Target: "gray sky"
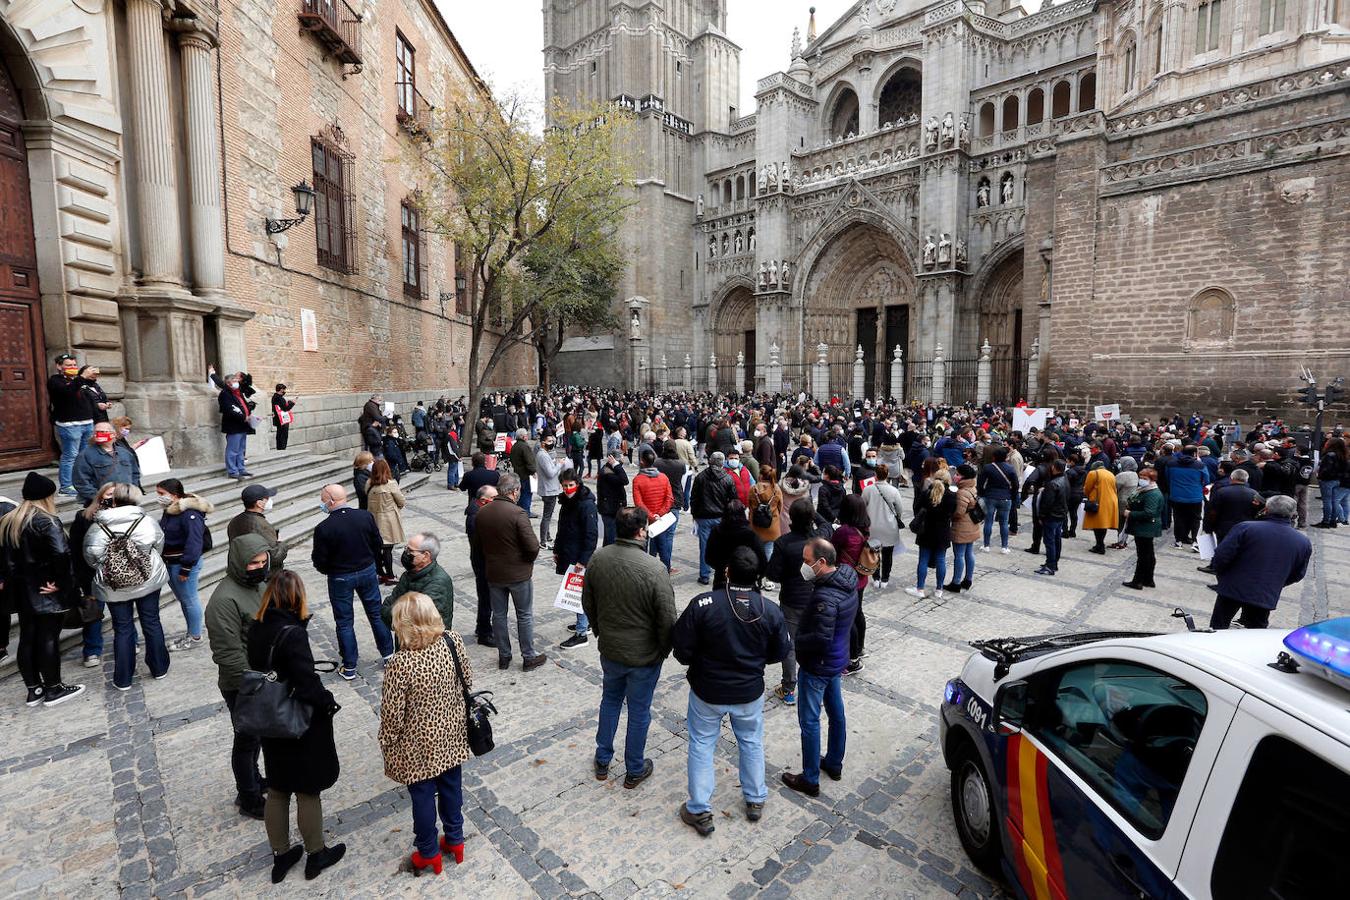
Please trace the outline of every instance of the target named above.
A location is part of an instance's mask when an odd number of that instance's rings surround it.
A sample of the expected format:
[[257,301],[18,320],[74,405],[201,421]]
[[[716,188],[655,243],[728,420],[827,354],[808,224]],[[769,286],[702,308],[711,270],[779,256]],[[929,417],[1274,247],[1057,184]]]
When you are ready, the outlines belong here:
[[[450,27],[480,73],[498,90],[519,87],[541,101],[543,86],[542,0],[436,0]],[[755,81],[773,72],[788,69],[792,29],[799,26],[805,37],[810,6],[816,6],[818,27],[822,31],[853,5],[854,0],[729,0],[728,36],[741,46],[741,110],[753,111]]]

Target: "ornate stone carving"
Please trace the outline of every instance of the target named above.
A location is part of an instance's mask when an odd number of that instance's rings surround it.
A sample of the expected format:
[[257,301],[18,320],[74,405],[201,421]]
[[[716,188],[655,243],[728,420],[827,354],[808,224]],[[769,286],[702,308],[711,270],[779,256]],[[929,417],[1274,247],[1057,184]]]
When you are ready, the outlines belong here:
[[955,243],[955,265],[962,268],[968,264],[968,253],[967,242],[962,238],[958,238]]
[[982,208],[990,206],[991,198],[991,184],[987,177],[981,179],[978,185],[976,195],[977,203],[977,207]]
[[947,148],[953,146],[955,140],[954,123],[954,119],[951,112],[945,113],[940,126],[940,141],[942,147]]
[[1011,172],[1004,174],[1001,180],[1001,203],[1006,205],[1014,202],[1015,198],[1015,178]]
[[925,237],[925,241],[922,252],[922,258],[924,269],[932,269],[936,260],[937,246],[931,234]]
[[942,233],[937,246],[937,261],[938,265],[943,266],[950,265],[951,261],[951,253],[952,245],[950,237],[947,233]]
[[924,144],[926,149],[931,150],[936,149],[938,145],[939,123],[935,116],[930,115],[924,126]]

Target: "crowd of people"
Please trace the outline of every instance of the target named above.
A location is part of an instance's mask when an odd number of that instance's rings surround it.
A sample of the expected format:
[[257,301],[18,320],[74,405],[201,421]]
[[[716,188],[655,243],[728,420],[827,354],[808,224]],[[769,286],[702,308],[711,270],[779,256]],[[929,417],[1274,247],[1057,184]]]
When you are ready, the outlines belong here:
[[[383,670],[379,736],[387,777],[408,787],[414,823],[413,871],[442,871],[444,853],[463,861],[462,764],[470,758],[466,705],[450,701],[473,687],[472,667],[454,623],[455,584],[439,560],[443,541],[433,532],[406,533],[400,478],[409,468],[406,443],[447,463],[447,489],[463,492],[476,611],[473,640],[495,650],[499,669],[536,670],[548,660],[535,633],[535,580],[540,554],[550,554],[553,573],[581,581],[562,653],[596,642],[603,679],[592,762],[596,780],[610,778],[619,719],[626,714],[622,786],[634,790],[655,773],[645,749],[655,687],[669,655],[687,668],[688,794],[677,815],[700,835],[712,834],[713,750],[726,718],[736,738],[746,819],[760,821],[767,799],[763,739],[766,695],[796,708],[802,751],[800,771],[782,774],[785,787],[812,796],[843,774],[847,734],[843,679],[863,670],[868,653],[866,606],[898,579],[913,600],[945,600],[974,588],[980,552],[1012,553],[1011,538],[1028,533],[1039,576],[1053,579],[1079,531],[1093,541],[1081,551],[1102,556],[1135,547],[1129,590],[1155,589],[1157,545],[1166,533],[1216,578],[1211,627],[1265,627],[1283,588],[1303,578],[1310,558],[1308,494],[1321,489],[1324,529],[1350,522],[1350,460],[1339,432],[1318,448],[1274,419],[1246,431],[1198,416],[1099,424],[1067,412],[1025,432],[1014,429],[1012,407],[923,405],[561,389],[545,393],[486,397],[474,416],[447,398],[413,408],[412,438],[379,394],[362,411],[352,483],[324,485],[309,561],[325,580],[343,680],[361,678],[355,614],[359,602]],[[30,706],[57,706],[85,689],[62,681],[60,630],[83,628],[82,660],[90,668],[102,664],[104,611],[113,630],[112,688],[130,690],[142,651],[151,678],[166,678],[174,654],[209,645],[224,703],[235,714],[247,672],[274,673],[313,714],[300,737],[260,737],[237,727],[230,751],[239,812],[265,821],[276,883],[305,855],[307,879],[341,860],[345,846],[324,844],[321,796],[341,774],[332,721],[341,708],[315,669],[307,584],[287,563],[288,546],[268,519],[276,490],[249,482],[227,527],[226,574],[203,606],[197,588],[203,559],[215,544],[207,520],[213,505],[172,477],[155,484],[159,519],[144,510],[135,453],[125,460],[114,423],[93,420],[88,375],[61,362],[72,406],[58,427],[63,439],[60,483],[30,472],[18,503],[0,498],[0,594],[19,619],[18,662]],[[676,603],[674,539],[680,526],[697,536],[697,593]],[[253,414],[240,372],[221,382],[222,419]],[[158,601],[166,585],[182,607],[184,634],[167,639]],[[84,506],[68,526],[57,517],[55,499],[68,482]],[[241,441],[227,450],[227,474],[247,480]],[[82,441],[87,424],[91,444],[68,455],[64,440]],[[302,843],[289,843],[292,797]],[[273,413],[291,410],[279,384]],[[782,670],[771,690],[764,679],[770,665]]]

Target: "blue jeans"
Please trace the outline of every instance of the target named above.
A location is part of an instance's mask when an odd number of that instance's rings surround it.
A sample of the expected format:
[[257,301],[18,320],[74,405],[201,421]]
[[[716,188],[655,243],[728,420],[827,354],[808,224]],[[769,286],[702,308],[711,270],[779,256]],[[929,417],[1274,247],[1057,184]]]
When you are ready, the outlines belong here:
[[649,541],[649,554],[659,558],[669,571],[671,566],[674,539],[678,527],[680,510],[672,508],[671,513],[675,516],[676,522],[668,529]]
[[975,565],[974,542],[953,545],[954,556],[952,581],[958,583],[964,580],[972,579]]
[[946,563],[945,550],[936,550],[921,546],[918,549],[917,578],[916,586],[921,589],[925,586],[927,574],[930,562],[934,563],[936,571],[936,587],[940,590],[945,582],[946,570]]
[[247,437],[246,433],[226,434],[225,465],[227,474],[232,476],[244,474],[245,470],[245,458]]
[[135,672],[137,652],[135,622],[138,617],[146,648],[146,663],[152,675],[157,677],[166,673],[171,663],[159,617],[159,590],[155,592],[133,600],[107,604],[113,624],[114,656],[114,685],[120,687],[130,687]]
[[64,490],[73,487],[72,473],[75,460],[89,442],[94,430],[92,422],[88,424],[76,425],[55,425],[55,430],[61,451],[59,466],[59,488]]
[[719,521],[718,519],[695,519],[699,545],[699,577],[706,580],[711,577],[712,571],[706,560],[706,548],[709,535]]
[[[104,648],[103,620],[83,625],[83,642],[82,653],[83,657],[102,656]],[[100,609],[106,610],[106,606],[100,600],[99,605]]]
[[460,481],[460,462],[458,456],[450,455],[447,461],[447,487],[457,487]]
[[412,805],[415,849],[423,858],[430,858],[439,854],[437,823],[438,806],[440,821],[444,827],[447,844],[464,844],[463,822],[462,766],[456,766],[433,778],[411,783],[407,787]]
[[1335,523],[1340,520],[1339,506],[1337,502],[1337,494],[1340,489],[1334,484],[1323,482],[1320,486],[1323,513],[1321,521],[1328,524]]
[[602,514],[600,516],[603,528],[603,542],[602,546],[608,546],[614,543],[617,539],[616,524],[616,517]]
[[698,814],[711,810],[710,802],[715,788],[714,751],[721,732],[721,722],[724,717],[729,717],[738,748],[740,784],[745,802],[764,803],[767,798],[763,741],[764,724],[762,696],[742,705],[706,704],[691,688],[688,699],[687,726],[689,738],[687,772],[689,801],[685,804],[689,812]]
[[643,667],[632,667],[610,660],[602,655],[600,659],[603,673],[603,684],[596,740],[596,763],[607,767],[614,757],[613,739],[617,731],[620,712],[627,702],[627,722],[624,759],[626,772],[631,775],[640,775],[645,765],[645,747],[651,718],[650,707],[661,670],[661,663]]
[[1053,572],[1057,570],[1062,548],[1062,538],[1065,524],[1063,519],[1055,517],[1044,520],[1042,524],[1042,531],[1046,557],[1045,566]]
[[1338,521],[1342,523],[1350,523],[1350,486],[1343,483],[1335,490],[1335,500],[1338,511]]
[[576,618],[575,634],[580,635],[589,633],[589,621],[587,617],[584,613],[577,613]]
[[531,489],[528,474],[520,479],[521,484],[518,504],[522,509],[526,511],[527,515],[531,513],[533,494]]
[[996,517],[1000,530],[1001,548],[1008,549],[1009,525],[1009,519],[1012,506],[1012,500],[1007,498],[999,499],[985,499],[986,515],[983,525],[983,546],[989,548]]
[[180,583],[179,578],[183,567],[178,563],[169,563],[167,567],[169,578],[169,587],[180,604],[185,618],[188,635],[194,638],[201,638],[203,628],[203,611],[198,592],[198,580],[202,564],[200,558],[190,571],[189,580]]
[[[841,676],[824,677],[810,672],[803,668],[798,673],[798,694],[797,711],[801,734],[803,779],[812,784],[818,784],[822,762],[833,771],[842,770],[846,746],[846,722],[841,687]],[[820,720],[822,705],[828,717],[827,751],[823,761],[820,755]]]
[[354,671],[360,658],[354,628],[353,593],[359,597],[372,630],[381,657],[387,657],[394,652],[393,638],[381,615],[382,606],[376,567],[374,562],[364,569],[353,573],[328,575],[328,588],[338,640],[342,667]]

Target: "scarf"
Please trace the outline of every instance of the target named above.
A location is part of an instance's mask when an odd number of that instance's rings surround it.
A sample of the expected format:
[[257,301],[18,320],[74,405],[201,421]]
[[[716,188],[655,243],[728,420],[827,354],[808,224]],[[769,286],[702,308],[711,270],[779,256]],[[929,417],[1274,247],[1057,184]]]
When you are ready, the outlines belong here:
[[654,478],[658,477],[662,477],[658,469],[654,467],[644,467],[639,470],[639,474]]

